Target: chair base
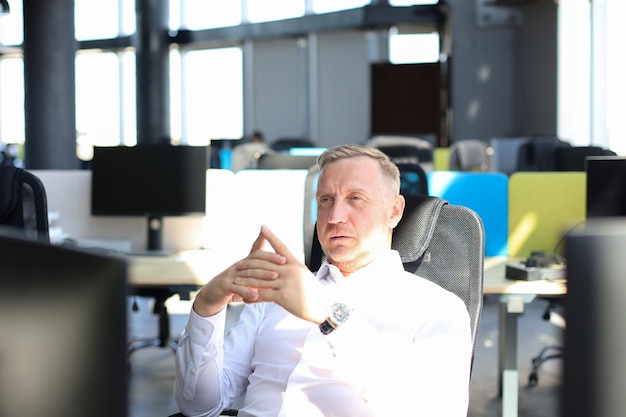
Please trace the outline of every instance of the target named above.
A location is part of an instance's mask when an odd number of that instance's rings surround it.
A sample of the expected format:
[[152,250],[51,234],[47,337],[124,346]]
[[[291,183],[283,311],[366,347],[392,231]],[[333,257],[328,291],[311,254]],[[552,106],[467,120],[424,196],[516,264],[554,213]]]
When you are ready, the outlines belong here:
[[151,347],[168,347],[175,352],[178,346],[178,341],[170,336],[170,324],[169,315],[165,303],[167,299],[171,297],[174,293],[168,290],[141,291],[139,291],[134,295],[152,297],[155,299],[153,311],[158,317],[159,321],[159,331],[158,336],[151,338],[145,338],[133,340],[128,343],[128,355],[140,349]]
[[[563,357],[563,346],[546,346],[540,351],[538,355],[531,359],[532,369],[529,375],[528,386],[533,387],[538,384],[539,374],[539,369],[541,368],[542,364],[549,360]],[[549,354],[550,351],[556,352]]]

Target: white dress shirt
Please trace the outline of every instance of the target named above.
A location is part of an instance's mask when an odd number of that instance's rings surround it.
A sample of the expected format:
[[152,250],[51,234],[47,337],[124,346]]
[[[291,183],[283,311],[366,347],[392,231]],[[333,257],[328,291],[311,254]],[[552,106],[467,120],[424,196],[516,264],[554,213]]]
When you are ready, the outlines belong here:
[[465,305],[458,297],[425,279],[404,271],[399,254],[391,249],[388,254],[346,279],[335,266],[324,263],[316,277],[334,292],[337,300],[350,305],[354,310],[348,321],[329,335],[323,335],[315,324],[299,319],[273,303],[245,305],[239,320],[224,337],[226,310],[204,319],[192,311],[178,344],[174,395],[181,412],[187,416],[216,416],[245,392],[244,406],[239,410],[239,416],[324,417],[335,416],[367,417],[374,416],[466,417],[472,348],[469,319]]

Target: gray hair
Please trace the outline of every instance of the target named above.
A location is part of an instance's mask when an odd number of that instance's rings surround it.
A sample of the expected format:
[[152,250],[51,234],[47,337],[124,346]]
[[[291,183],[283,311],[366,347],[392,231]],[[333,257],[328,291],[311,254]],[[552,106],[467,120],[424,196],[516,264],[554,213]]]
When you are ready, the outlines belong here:
[[400,171],[394,162],[384,153],[377,148],[356,144],[347,144],[333,147],[326,150],[318,157],[317,162],[321,170],[328,164],[343,159],[364,156],[374,159],[379,163],[383,174],[391,183],[396,194],[400,193]]

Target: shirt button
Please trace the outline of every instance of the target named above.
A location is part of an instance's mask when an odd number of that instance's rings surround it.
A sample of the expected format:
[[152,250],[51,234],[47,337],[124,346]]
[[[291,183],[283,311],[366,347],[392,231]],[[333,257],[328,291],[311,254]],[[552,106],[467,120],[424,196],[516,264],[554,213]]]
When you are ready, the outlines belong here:
[[208,333],[208,329],[206,328],[202,328],[202,334],[206,336]]

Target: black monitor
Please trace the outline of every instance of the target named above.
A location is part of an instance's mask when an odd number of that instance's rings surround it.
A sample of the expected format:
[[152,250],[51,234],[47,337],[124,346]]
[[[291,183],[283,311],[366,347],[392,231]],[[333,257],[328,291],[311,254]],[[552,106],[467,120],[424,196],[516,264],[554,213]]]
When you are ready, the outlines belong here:
[[0,417],[40,416],[53,417],[82,416],[98,417],[127,416],[128,395],[126,275],[127,265],[123,259],[43,243],[17,235],[14,229],[0,229],[0,252],[2,256],[0,279]]
[[101,216],[145,216],[148,220],[148,251],[162,251],[162,216],[206,215],[206,172],[209,166],[210,156],[210,147],[158,145],[139,145],[132,147],[95,147],[92,164],[91,199],[91,214]]
[[574,233],[566,238],[567,270],[567,295],[565,299],[565,315],[567,323],[565,329],[561,417],[588,416],[598,417],[623,416],[626,409],[626,397],[623,392],[626,381],[626,363],[624,356],[626,349],[626,334],[624,330],[626,282],[626,258],[623,251],[626,246],[626,219],[589,219],[584,233]]
[[587,178],[586,195],[586,218],[621,217],[626,216],[626,157],[622,156],[600,156],[598,157],[587,157],[586,162],[586,174]]

